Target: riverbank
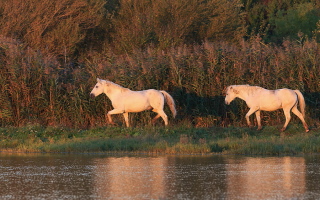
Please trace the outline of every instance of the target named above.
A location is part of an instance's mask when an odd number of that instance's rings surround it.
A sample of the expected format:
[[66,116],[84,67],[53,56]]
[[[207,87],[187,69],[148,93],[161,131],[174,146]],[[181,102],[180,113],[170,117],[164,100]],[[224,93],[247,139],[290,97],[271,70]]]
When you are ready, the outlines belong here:
[[309,133],[305,133],[301,124],[291,124],[285,132],[280,132],[279,127],[269,126],[264,127],[260,132],[246,127],[230,127],[226,128],[216,127],[209,128],[175,127],[140,127],[136,128],[114,127],[103,127],[90,129],[86,130],[57,127],[47,127],[30,125],[25,127],[16,127],[0,128],[0,147],[1,151],[19,152],[56,152],[60,153],[64,152],[91,153],[113,153],[117,152],[134,153],[163,154],[234,154],[257,155],[285,155],[312,154],[320,152],[320,128],[313,128]]

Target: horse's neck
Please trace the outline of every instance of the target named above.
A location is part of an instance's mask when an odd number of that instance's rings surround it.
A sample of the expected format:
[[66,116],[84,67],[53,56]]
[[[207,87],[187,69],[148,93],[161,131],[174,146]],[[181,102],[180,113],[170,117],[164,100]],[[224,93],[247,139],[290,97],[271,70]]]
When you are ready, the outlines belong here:
[[239,94],[236,96],[239,98],[245,101],[246,101],[250,98],[252,97],[254,92],[252,88],[239,88]]
[[237,93],[237,97],[245,101],[247,100],[249,96],[248,95],[248,94],[242,91],[241,92],[240,91],[238,95]]
[[117,97],[119,96],[117,95],[119,95],[125,91],[130,90],[128,89],[123,87],[112,82],[110,82],[110,85],[105,88],[104,92],[108,97],[111,101]]

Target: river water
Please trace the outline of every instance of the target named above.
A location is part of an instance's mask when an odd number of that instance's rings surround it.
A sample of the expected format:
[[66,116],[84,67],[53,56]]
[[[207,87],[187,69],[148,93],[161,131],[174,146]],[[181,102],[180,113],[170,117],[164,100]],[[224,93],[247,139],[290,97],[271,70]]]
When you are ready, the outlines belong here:
[[235,156],[112,156],[92,154],[88,155],[52,154],[16,154],[0,153],[0,199],[272,199],[320,199],[320,156],[296,157],[257,157]]

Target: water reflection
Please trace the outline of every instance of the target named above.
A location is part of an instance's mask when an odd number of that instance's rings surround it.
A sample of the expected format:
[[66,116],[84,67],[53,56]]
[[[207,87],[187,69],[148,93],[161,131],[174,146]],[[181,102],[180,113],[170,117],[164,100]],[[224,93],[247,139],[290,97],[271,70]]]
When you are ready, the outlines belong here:
[[95,177],[94,175],[95,191],[97,192],[97,196],[107,198],[115,199],[120,197],[130,199],[157,198],[162,196],[165,192],[165,177],[168,165],[166,157],[160,157],[154,158],[150,157],[146,158],[128,157],[122,157],[118,158],[113,158],[95,159],[95,163],[96,167],[94,171]]
[[240,160],[238,159],[228,159],[226,167],[227,175],[228,195],[230,198],[236,195],[247,198],[256,198],[260,199],[273,198],[283,198],[290,199],[303,196],[306,190],[306,168],[305,159],[300,157],[284,157],[279,159],[271,158],[245,158]]
[[141,158],[107,158],[97,160],[97,166],[95,173],[95,186],[99,196],[117,198],[124,198],[131,197],[139,199],[144,198],[181,198],[186,199],[195,197],[203,199],[220,198],[226,198],[234,199],[238,197],[245,198],[263,199],[270,198],[296,198],[304,195],[306,188],[305,159],[301,157],[263,158],[237,157],[206,157],[175,156],[171,157]]
[[0,154],[0,199],[315,199],[320,197],[318,182],[320,178],[319,161],[320,156],[306,157],[265,157],[213,156],[181,156],[131,157],[126,156],[120,157],[114,157],[99,155],[80,155],[24,154],[20,155],[14,154]]

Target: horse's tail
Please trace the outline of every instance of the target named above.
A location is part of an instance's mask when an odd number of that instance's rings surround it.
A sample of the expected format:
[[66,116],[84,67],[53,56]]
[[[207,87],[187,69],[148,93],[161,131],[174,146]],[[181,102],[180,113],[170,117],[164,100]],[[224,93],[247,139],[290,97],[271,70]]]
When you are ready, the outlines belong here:
[[306,108],[305,100],[302,94],[299,90],[295,90],[293,91],[297,94],[300,107],[300,110],[303,116],[304,118],[305,116],[305,106]]
[[174,118],[176,117],[177,112],[175,107],[175,103],[174,100],[170,94],[163,90],[159,91],[164,95],[166,101],[169,106],[170,109],[172,113]]

